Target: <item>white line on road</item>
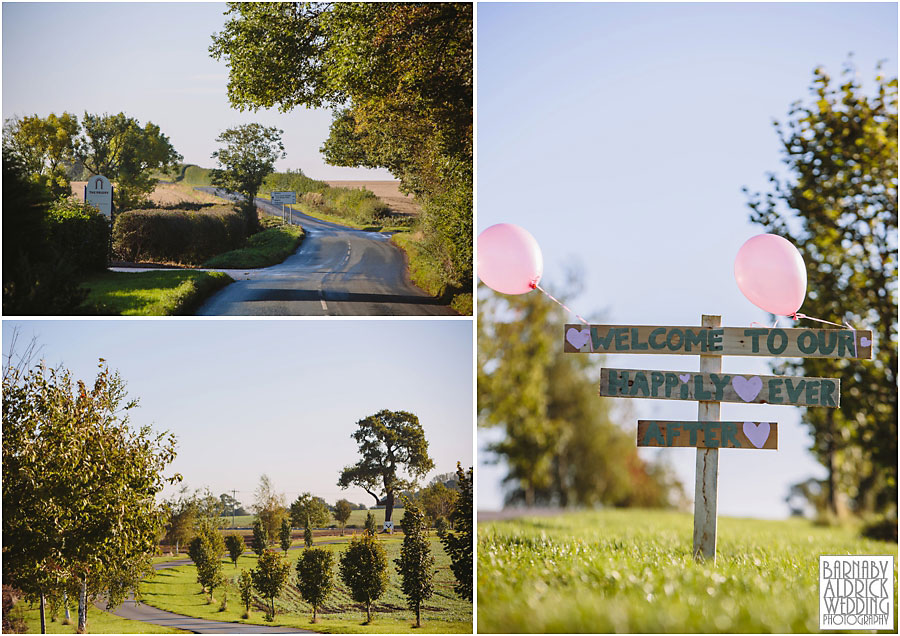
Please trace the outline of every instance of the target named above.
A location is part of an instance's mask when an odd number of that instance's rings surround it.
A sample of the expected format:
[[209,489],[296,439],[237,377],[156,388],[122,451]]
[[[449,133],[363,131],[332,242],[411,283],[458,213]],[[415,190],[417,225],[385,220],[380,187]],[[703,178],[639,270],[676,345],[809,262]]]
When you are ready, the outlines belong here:
[[329,310],[328,309],[326,302],[323,298],[322,300],[320,300],[322,308],[325,311]]

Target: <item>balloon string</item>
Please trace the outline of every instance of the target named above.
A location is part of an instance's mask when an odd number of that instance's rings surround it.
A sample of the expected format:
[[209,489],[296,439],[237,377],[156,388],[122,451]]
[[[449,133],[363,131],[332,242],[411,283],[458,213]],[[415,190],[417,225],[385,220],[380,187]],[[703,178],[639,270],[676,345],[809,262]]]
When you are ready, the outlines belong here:
[[531,287],[540,291],[557,304],[568,312],[573,315],[582,323],[586,325],[591,324],[573,311],[560,301],[554,297],[538,285],[536,281],[530,284]]
[[805,319],[836,326],[841,327],[845,327],[849,329],[854,330],[852,326],[847,323],[841,324],[828,321],[809,316],[804,314],[795,312],[789,316],[795,321],[799,321],[801,319]]

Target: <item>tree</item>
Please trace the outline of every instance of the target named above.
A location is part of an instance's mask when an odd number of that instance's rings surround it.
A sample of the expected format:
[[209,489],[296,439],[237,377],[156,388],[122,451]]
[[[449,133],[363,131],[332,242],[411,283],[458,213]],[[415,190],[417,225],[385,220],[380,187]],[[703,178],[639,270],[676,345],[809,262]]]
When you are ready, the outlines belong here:
[[336,502],[333,515],[335,519],[339,524],[341,528],[341,536],[343,536],[345,526],[351,515],[353,510],[352,504],[347,499],[342,499]]
[[437,534],[439,538],[443,539],[446,535],[448,530],[448,523],[445,517],[441,516],[436,518],[434,522],[434,527]]
[[194,562],[197,570],[197,580],[203,590],[208,592],[208,603],[213,603],[215,588],[224,585],[225,579],[222,570],[222,558],[225,552],[225,543],[221,534],[217,530],[200,532],[191,542],[189,548],[189,555]]
[[330,515],[327,505],[322,498],[313,496],[310,492],[304,492],[291,504],[290,509],[291,521],[295,527],[303,526],[308,520],[312,527],[324,527],[329,523]]
[[270,550],[264,550],[258,560],[257,567],[252,570],[251,574],[254,587],[261,596],[269,601],[267,620],[274,621],[275,611],[274,599],[279,596],[288,578],[290,570],[290,564],[279,554]]
[[467,472],[463,471],[461,464],[457,463],[457,472],[459,488],[459,496],[456,501],[451,516],[451,521],[456,532],[447,533],[440,538],[442,544],[451,561],[451,569],[457,581],[454,586],[454,590],[460,598],[472,601],[473,595],[473,557],[474,535],[473,512],[473,470],[470,466]]
[[260,479],[260,483],[255,493],[255,500],[254,511],[266,532],[267,545],[271,545],[280,532],[281,522],[285,514],[283,494],[275,492],[274,487],[269,477],[263,473]]
[[821,67],[814,70],[809,103],[795,102],[789,113],[787,127],[775,122],[787,175],[769,175],[772,192],[749,195],[750,218],[769,232],[785,237],[798,248],[807,266],[808,290],[802,309],[808,315],[833,322],[873,329],[876,344],[873,362],[811,358],[775,365],[778,373],[822,377],[842,377],[841,409],[806,409],[802,418],[813,434],[813,453],[826,468],[826,501],[833,514],[839,493],[847,494],[856,512],[884,511],[896,521],[897,481],[897,228],[897,81],[877,73],[874,90],[864,92],[852,65],[847,63],[841,82],[834,81]]
[[286,552],[290,549],[291,543],[291,525],[287,517],[284,517],[281,524],[279,537],[280,539],[280,545],[283,551]]
[[[391,521],[395,492],[414,488],[417,480],[433,469],[434,464],[428,453],[428,443],[418,419],[414,414],[404,411],[382,410],[357,422],[357,431],[352,434],[358,445],[362,459],[356,464],[343,469],[338,484],[343,490],[352,485],[360,487],[374,497],[377,505],[381,499],[380,491],[385,498],[385,522]],[[402,472],[409,476],[404,479]]]
[[141,127],[138,121],[121,112],[116,115],[93,115],[85,112],[82,122],[83,133],[78,142],[76,155],[91,175],[104,175],[116,184],[116,205],[118,210],[127,210],[141,205],[157,183],[153,172],[174,169],[183,158],[174,148],[166,135],[162,134],[158,126],[150,122]]
[[306,548],[312,547],[313,543],[313,534],[308,520],[305,526],[304,537],[304,543]]
[[371,623],[371,606],[385,591],[388,583],[387,562],[387,557],[383,547],[375,536],[367,533],[359,537],[351,537],[350,544],[340,557],[340,573],[342,580],[349,590],[354,601],[365,604],[367,617],[366,624]]
[[230,495],[226,493],[222,493],[219,497],[224,510],[224,514],[232,517],[236,515],[241,516],[248,514],[240,502]]
[[239,559],[245,549],[245,541],[241,535],[235,533],[231,533],[225,536],[225,545],[228,551],[230,557],[236,568]]
[[88,601],[105,593],[114,608],[152,571],[151,560],[166,522],[166,510],[155,501],[165,485],[177,482],[181,476],[164,477],[163,473],[175,456],[175,437],[144,427],[134,430],[129,424],[129,413],[138,403],[128,398],[124,381],[100,359],[98,375],[91,386],[75,381],[66,369],[48,370],[40,364],[29,370],[10,366],[3,371],[3,500],[17,505],[3,508],[3,581],[12,582],[33,599],[42,598],[54,583],[65,579],[77,581],[79,601],[79,632],[86,631]]
[[250,612],[250,606],[252,602],[253,584],[253,579],[250,571],[244,569],[239,576],[238,584],[242,602],[245,608],[244,619],[249,618]]
[[367,514],[365,522],[365,531],[367,535],[374,536],[377,531],[375,519],[373,514],[370,510]]
[[165,537],[169,545],[174,545],[176,555],[180,552],[181,545],[188,544],[193,537],[198,513],[196,498],[188,496],[186,486],[180,490],[178,497],[174,496],[166,503],[169,515]]
[[225,60],[230,70],[228,92],[230,103],[239,110],[278,107],[285,112],[298,106],[333,109],[331,132],[321,151],[332,165],[385,167],[401,180],[402,187],[426,202],[421,227],[427,233],[422,240],[447,285],[471,285],[472,230],[473,100],[473,9],[469,3],[353,3],[230,3],[230,18],[221,33],[213,35],[212,57]]
[[261,555],[269,544],[269,538],[265,528],[260,520],[258,518],[254,523],[252,529],[252,548],[257,555]]
[[433,520],[448,517],[458,496],[458,491],[447,488],[443,482],[439,481],[431,484],[419,493],[419,499],[426,515]]
[[7,119],[4,126],[3,143],[3,154],[11,153],[21,157],[32,179],[46,188],[54,198],[71,195],[70,184],[66,171],[66,164],[74,162],[80,125],[76,116],[65,112],[59,116],[53,113],[44,118],[36,115]]
[[264,127],[256,122],[227,129],[217,137],[216,141],[226,146],[212,153],[219,165],[210,172],[211,184],[245,195],[244,213],[246,219],[248,236],[258,230],[258,220],[255,202],[255,198],[266,176],[274,172],[276,161],[286,156],[281,139],[283,131],[275,127]]
[[334,585],[333,573],[334,557],[333,553],[323,548],[311,548],[304,551],[296,565],[297,577],[297,586],[303,600],[310,604],[313,609],[312,623],[317,622],[317,610],[324,602],[333,589]]
[[402,523],[404,532],[404,537],[401,548],[400,558],[395,559],[396,568],[403,581],[401,587],[409,605],[416,615],[416,628],[421,627],[420,612],[422,602],[428,600],[434,592],[433,580],[435,559],[431,552],[428,540],[424,535],[425,525],[423,513],[413,501],[406,499],[404,503],[404,515]]

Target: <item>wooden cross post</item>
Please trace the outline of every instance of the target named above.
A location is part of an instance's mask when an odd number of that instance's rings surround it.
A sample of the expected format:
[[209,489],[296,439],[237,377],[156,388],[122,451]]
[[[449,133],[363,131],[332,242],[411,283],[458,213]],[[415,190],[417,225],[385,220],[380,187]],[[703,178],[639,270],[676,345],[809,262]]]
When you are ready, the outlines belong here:
[[[696,448],[696,455],[693,543],[693,557],[698,560],[709,559],[715,562],[717,530],[717,488],[719,448]],[[698,421],[719,421],[721,403],[717,401],[698,401]],[[704,373],[720,373],[722,369],[722,355],[700,355],[700,371]],[[721,327],[721,316],[702,315],[701,327]]]

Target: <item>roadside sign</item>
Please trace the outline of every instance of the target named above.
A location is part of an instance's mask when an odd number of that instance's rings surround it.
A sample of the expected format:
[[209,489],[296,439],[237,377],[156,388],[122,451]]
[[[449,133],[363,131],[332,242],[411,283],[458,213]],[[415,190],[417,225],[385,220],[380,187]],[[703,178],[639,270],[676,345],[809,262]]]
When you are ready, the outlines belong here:
[[777,422],[706,421],[661,421],[639,420],[637,430],[637,445],[648,447],[682,447],[715,448],[765,449],[777,450]]
[[273,204],[283,205],[290,204],[296,204],[296,192],[271,192],[271,200]]
[[97,175],[91,177],[85,186],[85,202],[95,207],[104,215],[111,219],[112,213],[112,206],[113,190],[111,182],[105,177],[101,175]]

